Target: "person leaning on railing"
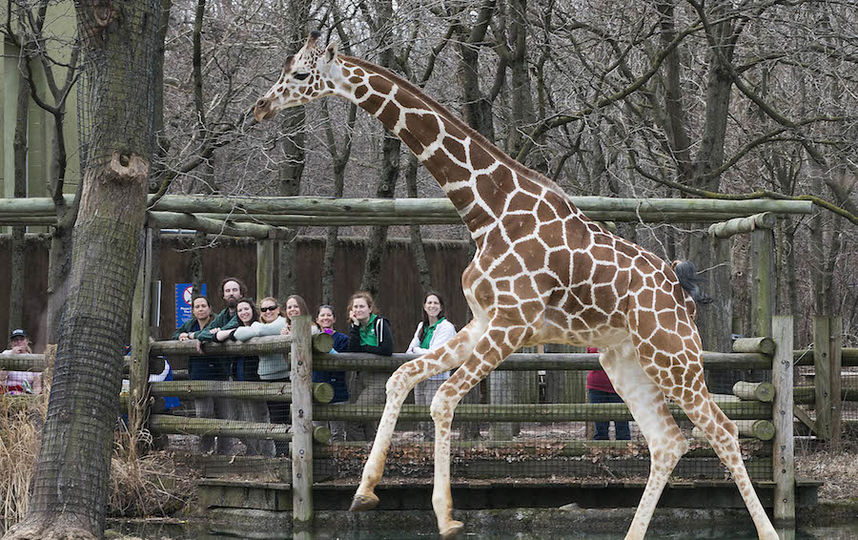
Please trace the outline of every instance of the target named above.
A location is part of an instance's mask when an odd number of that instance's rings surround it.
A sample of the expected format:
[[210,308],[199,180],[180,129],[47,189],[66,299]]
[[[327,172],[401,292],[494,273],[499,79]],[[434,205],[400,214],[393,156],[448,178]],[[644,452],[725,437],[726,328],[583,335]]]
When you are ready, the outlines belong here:
[[[386,356],[391,356],[393,352],[393,337],[390,322],[376,313],[372,296],[367,291],[357,291],[349,300],[349,314],[350,322],[348,352],[363,352]],[[364,406],[383,405],[385,400],[385,381],[389,375],[377,372],[364,371],[357,374],[358,384],[349,387],[359,388],[355,404]],[[378,421],[370,421],[352,427],[348,435],[349,440],[373,440],[377,429]]]
[[[242,327],[251,327],[259,317],[259,311],[251,298],[241,298],[236,305],[236,314],[239,324],[234,328],[225,328],[213,333],[215,342],[236,341],[235,333]],[[238,398],[238,415],[240,420],[256,423],[270,423],[268,408],[264,402]],[[260,380],[258,373],[259,358],[255,355],[236,356],[232,363],[234,380],[255,382]],[[274,446],[273,441],[251,437],[241,439],[246,448],[246,455],[261,455],[270,457],[274,455]]]
[[[321,332],[331,335],[334,341],[331,353],[346,352],[348,348],[348,336],[341,332],[336,331],[333,327],[336,320],[332,305],[322,305],[317,308],[314,323],[316,328]],[[334,396],[329,404],[333,405],[347,403],[350,395],[345,371],[312,371],[312,382],[322,382],[330,384],[334,391]],[[331,442],[344,442],[346,438],[346,421],[333,421],[326,422],[331,432]]]
[[[217,331],[224,329],[232,329],[238,327],[238,319],[236,313],[237,302],[246,294],[246,287],[242,281],[233,277],[227,277],[221,281],[221,290],[225,308],[204,328],[195,334],[194,339],[198,340],[198,349],[202,354],[204,345],[215,340]],[[220,378],[213,380],[232,380],[234,357],[206,357],[205,360],[209,362],[215,375]],[[219,398],[214,400],[214,413],[216,418],[230,420],[238,419],[238,401],[231,398]],[[230,437],[217,436],[217,454],[232,454],[234,439]]]
[[[277,300],[273,297],[267,297],[260,301],[260,311],[259,318],[249,326],[241,326],[235,330],[234,338],[239,341],[245,341],[253,337],[279,335],[286,326],[286,319],[281,313]],[[285,383],[289,381],[290,369],[282,352],[259,356],[257,373],[260,380],[273,383]],[[269,421],[273,424],[289,424],[289,408],[288,403],[270,401],[266,403]],[[274,441],[274,455],[288,455],[288,441]]]

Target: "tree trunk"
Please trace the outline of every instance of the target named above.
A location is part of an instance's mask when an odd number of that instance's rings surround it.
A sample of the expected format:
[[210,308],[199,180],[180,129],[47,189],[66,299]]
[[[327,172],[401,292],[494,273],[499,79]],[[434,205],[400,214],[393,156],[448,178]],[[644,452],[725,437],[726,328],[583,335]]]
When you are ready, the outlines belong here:
[[[17,99],[17,109],[14,138],[14,197],[19,198],[27,196],[27,163],[28,141],[27,137],[29,116],[29,86],[26,78],[19,72]],[[25,233],[26,227],[13,227],[11,237],[9,312],[9,330],[22,327],[23,323],[24,291],[25,287]],[[22,62],[28,61],[22,58]]]
[[6,538],[94,538],[103,536],[110,461],[120,390],[122,348],[128,337],[128,323],[139,254],[138,250],[145,211],[145,197],[152,143],[154,32],[159,6],[136,1],[113,4],[106,11],[103,4],[86,0],[76,3],[79,30],[89,69],[87,79],[89,119],[94,122],[84,144],[86,148],[80,218],[74,226],[72,262],[50,398],[39,455],[35,468],[28,517],[9,531]]
[[[374,296],[378,293],[380,285],[381,270],[388,232],[388,226],[374,226],[371,231],[366,251],[366,255],[361,285],[361,289],[369,292]],[[382,149],[382,168],[376,193],[377,198],[393,198],[399,172],[400,158],[400,140],[385,131]]]
[[[433,290],[430,269],[421,232],[420,225],[410,225],[411,248],[417,270],[420,283],[424,293]],[[409,156],[405,174],[408,197],[414,198],[418,198],[417,185],[417,177],[419,162],[413,154]]]
[[[302,106],[283,111],[283,132],[287,135],[282,139],[283,162],[279,169],[279,196],[296,196],[300,194],[300,188],[306,157],[305,111]],[[296,264],[297,246],[294,239],[279,243],[278,269],[279,273],[275,296],[283,298],[289,295],[298,293],[297,287]],[[287,41],[295,44],[302,43],[306,36],[307,31],[306,22],[309,18],[310,1],[305,0],[293,0],[288,3],[289,19],[284,30]]]

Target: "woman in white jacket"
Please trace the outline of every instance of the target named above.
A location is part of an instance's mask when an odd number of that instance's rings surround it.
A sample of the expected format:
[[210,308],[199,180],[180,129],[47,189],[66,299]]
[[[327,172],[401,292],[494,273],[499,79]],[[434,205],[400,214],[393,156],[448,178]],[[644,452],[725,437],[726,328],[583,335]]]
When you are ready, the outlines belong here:
[[[413,338],[406,352],[412,354],[424,354],[441,346],[453,337],[456,333],[455,326],[445,318],[444,309],[444,303],[442,298],[437,292],[428,292],[424,297],[422,313],[422,320],[418,325]],[[450,375],[449,370],[435,375],[417,385],[414,390],[415,404],[428,406],[440,386]],[[434,427],[432,423],[422,422],[421,426],[425,440],[432,440],[434,436]]]

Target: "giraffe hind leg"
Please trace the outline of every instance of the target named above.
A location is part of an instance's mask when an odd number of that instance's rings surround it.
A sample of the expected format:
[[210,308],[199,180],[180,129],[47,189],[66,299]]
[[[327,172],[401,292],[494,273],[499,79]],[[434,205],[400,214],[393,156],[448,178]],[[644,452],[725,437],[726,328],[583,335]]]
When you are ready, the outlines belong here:
[[371,451],[363,470],[361,482],[353,498],[349,511],[364,511],[373,509],[378,503],[378,498],[374,493],[375,488],[382,478],[384,465],[394,429],[404,400],[415,385],[433,375],[459,366],[470,356],[478,337],[485,326],[474,320],[466,326],[455,336],[442,347],[421,357],[403,364],[391,375],[386,384],[386,402]]
[[626,539],[643,539],[661,494],[673,470],[680,459],[687,452],[688,443],[669,411],[662,389],[646,374],[637,359],[637,354],[631,342],[627,340],[616,346],[602,349],[599,361],[607,373],[616,391],[625,402],[648,444],[651,464],[647,484],[627,533]]
[[[738,440],[738,431],[734,423],[728,418],[714,401],[704,385],[703,390],[703,404],[699,407],[683,407],[695,426],[701,429],[721,461],[728,469],[739,490],[754,523],[759,538],[769,540],[778,540],[778,535],[759,500],[741,456],[741,450]],[[704,413],[708,410],[709,414]]]

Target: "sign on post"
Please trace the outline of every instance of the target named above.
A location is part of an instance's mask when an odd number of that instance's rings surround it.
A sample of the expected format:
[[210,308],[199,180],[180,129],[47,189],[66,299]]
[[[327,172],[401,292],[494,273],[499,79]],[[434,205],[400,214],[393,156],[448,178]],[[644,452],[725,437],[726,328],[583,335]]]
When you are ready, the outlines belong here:
[[[192,302],[193,283],[175,283],[176,328],[178,328],[187,321],[192,318]],[[201,284],[201,294],[206,296],[206,284]]]

